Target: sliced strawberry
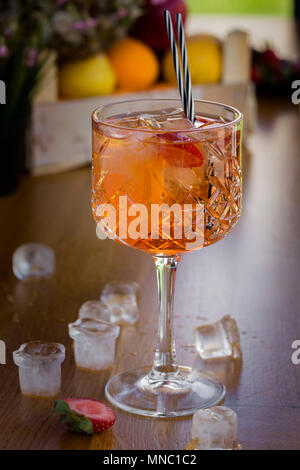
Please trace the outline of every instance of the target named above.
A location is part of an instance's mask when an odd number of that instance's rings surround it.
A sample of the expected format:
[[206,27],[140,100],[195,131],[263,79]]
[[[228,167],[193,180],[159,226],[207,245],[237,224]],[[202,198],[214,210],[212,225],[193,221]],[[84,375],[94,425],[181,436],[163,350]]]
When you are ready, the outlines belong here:
[[74,432],[91,434],[95,433],[99,433],[110,427],[114,424],[116,418],[112,410],[106,405],[96,400],[85,398],[68,398],[61,400],[56,400],[54,406],[55,412],[61,416],[60,420],[66,424],[70,430]]
[[211,120],[209,120],[206,118],[200,116],[196,116],[196,121],[200,122],[205,123],[205,124],[210,122],[211,124]]
[[182,149],[186,152],[187,152],[189,164],[186,166],[196,166],[198,167],[203,165],[204,161],[204,157],[198,146],[195,144],[190,142],[188,143],[183,143],[182,145]]
[[176,133],[168,134],[159,137],[162,141],[160,146],[161,152],[162,157],[172,166],[177,167],[199,167],[203,165],[204,161],[204,155],[201,144],[197,142],[193,141],[187,137]]

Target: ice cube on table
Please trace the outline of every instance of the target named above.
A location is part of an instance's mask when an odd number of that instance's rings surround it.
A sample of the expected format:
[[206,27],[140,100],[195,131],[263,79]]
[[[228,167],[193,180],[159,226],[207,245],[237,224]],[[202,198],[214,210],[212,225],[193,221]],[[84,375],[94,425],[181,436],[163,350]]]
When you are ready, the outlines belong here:
[[13,352],[13,359],[15,363],[19,368],[19,375],[20,387],[23,394],[29,396],[34,396],[51,397],[55,396],[59,393],[61,385],[61,364],[65,358],[65,348],[62,344],[37,340],[28,342],[20,346],[19,349]]
[[88,318],[105,321],[109,322],[110,320],[110,312],[108,308],[102,301],[98,300],[90,300],[85,302],[81,305],[81,306],[79,310],[79,318]]
[[125,282],[113,281],[105,286],[101,294],[100,300],[108,307],[110,314],[110,321],[114,323],[123,324],[134,324],[138,321],[139,314],[137,297],[138,295],[138,284],[135,282]]
[[216,376],[225,386],[227,391],[235,391],[237,388],[239,382],[242,369],[242,359],[236,359],[234,361],[231,357],[216,358],[213,360],[202,360],[198,354],[195,358],[193,365],[193,370],[196,370]]
[[192,439],[189,448],[192,448],[196,450],[235,450],[240,448],[238,441],[238,431],[237,416],[235,412],[229,408],[221,406],[217,406],[209,409],[200,409],[195,412],[193,416],[191,435]]
[[119,335],[120,327],[107,322],[88,318],[81,318],[74,322],[69,324],[69,335],[74,341],[74,351],[76,364],[79,368],[97,371],[106,369],[112,365],[113,365],[115,357],[115,340]]
[[195,328],[195,344],[201,358],[205,360],[228,357],[235,359],[239,359],[242,357],[242,353],[240,345],[240,337],[237,324],[233,317],[229,315],[225,315],[220,321]]
[[55,270],[55,265],[56,263],[54,250],[46,245],[39,243],[28,243],[17,248],[13,254],[12,261],[12,265],[13,271],[16,277],[21,280],[25,279],[40,278],[47,278],[51,277]]

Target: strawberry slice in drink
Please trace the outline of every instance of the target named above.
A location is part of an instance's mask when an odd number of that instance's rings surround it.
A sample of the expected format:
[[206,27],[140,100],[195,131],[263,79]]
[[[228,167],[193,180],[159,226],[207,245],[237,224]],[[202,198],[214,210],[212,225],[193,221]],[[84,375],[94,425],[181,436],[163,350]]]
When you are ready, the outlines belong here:
[[[192,135],[184,134],[184,129],[183,132],[172,132],[167,134],[157,135],[157,139],[161,141],[160,147],[161,155],[172,167],[191,168],[200,167],[204,164],[205,158],[205,152],[203,144],[199,141],[192,138]],[[209,128],[215,128],[225,123],[220,119],[211,119],[199,116],[196,116],[195,128],[190,122],[185,119],[181,120],[181,126],[184,121],[184,123],[189,122],[190,126],[187,127],[188,130],[192,129],[201,131],[202,127],[209,132]],[[177,122],[177,126],[180,126],[179,122]]]
[[112,410],[106,405],[96,400],[85,398],[69,398],[65,399],[60,399],[55,401],[54,410],[57,414],[61,416],[60,420],[66,424],[69,430],[79,433],[84,433],[88,434],[99,433],[111,427],[114,423],[116,418]]
[[201,167],[204,162],[204,151],[200,142],[195,141],[184,135],[177,133],[170,133],[157,136],[161,143],[159,146],[159,151],[164,159],[168,162],[170,166],[184,168]]

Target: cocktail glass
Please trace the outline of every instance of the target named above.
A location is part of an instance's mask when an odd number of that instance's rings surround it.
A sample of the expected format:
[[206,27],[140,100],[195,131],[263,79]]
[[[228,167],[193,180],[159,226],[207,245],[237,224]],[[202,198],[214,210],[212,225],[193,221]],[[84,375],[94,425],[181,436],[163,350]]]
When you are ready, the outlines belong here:
[[182,254],[208,246],[220,240],[230,232],[238,221],[241,210],[241,141],[242,116],[239,111],[231,107],[213,102],[195,101],[196,122],[194,126],[185,118],[179,100],[154,99],[128,101],[104,106],[95,110],[92,117],[93,139],[92,208],[97,225],[98,237],[106,236],[126,245],[152,254],[157,271],[159,304],[158,338],[153,367],[144,367],[112,377],[106,385],[106,395],[113,404],[126,411],[142,415],[162,418],[190,415],[197,409],[210,407],[220,403],[224,399],[225,391],[223,384],[213,377],[187,367],[178,366],[173,335],[173,304],[176,268]]

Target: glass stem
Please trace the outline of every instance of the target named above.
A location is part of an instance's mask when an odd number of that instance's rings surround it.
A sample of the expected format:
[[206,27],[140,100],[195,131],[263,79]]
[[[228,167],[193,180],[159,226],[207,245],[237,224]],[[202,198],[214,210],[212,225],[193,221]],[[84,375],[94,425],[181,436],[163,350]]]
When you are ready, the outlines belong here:
[[159,306],[158,338],[153,367],[149,378],[152,380],[166,380],[179,377],[180,373],[176,358],[175,342],[173,336],[173,312],[174,294],[176,271],[177,266],[180,256],[164,257],[156,256],[154,260],[156,266],[158,286]]

